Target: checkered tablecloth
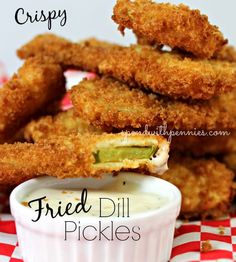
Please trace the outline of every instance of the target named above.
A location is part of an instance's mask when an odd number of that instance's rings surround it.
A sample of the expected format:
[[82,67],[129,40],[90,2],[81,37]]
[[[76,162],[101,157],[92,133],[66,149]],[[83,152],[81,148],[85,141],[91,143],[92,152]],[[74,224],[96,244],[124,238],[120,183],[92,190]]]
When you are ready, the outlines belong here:
[[[227,218],[216,221],[198,221],[186,223],[179,221],[177,223],[175,237],[173,245],[172,254],[170,262],[193,262],[204,261],[236,261],[236,217],[232,216],[231,218]],[[22,262],[21,252],[17,242],[17,238],[14,220],[11,215],[7,214],[8,215],[0,215],[0,262]],[[200,252],[204,243],[209,243],[211,246],[211,250],[207,252]],[[0,200],[2,208],[6,205],[2,204],[9,199],[4,195],[0,193]]]
[[[236,217],[232,216],[227,218],[216,221],[199,221],[188,223],[184,223],[178,220],[177,224],[174,242],[172,252],[171,262],[183,262],[214,261],[236,261]],[[17,243],[17,238],[14,220],[9,213],[9,208],[8,204],[9,198],[7,195],[0,192],[0,262],[22,262],[21,253]],[[72,71],[66,73],[67,81],[67,87],[69,88],[75,84],[84,77],[93,77],[93,75]],[[8,79],[3,74],[4,70],[0,62],[0,85]],[[71,106],[68,97],[66,97],[63,102],[63,108],[67,108]],[[205,243],[209,246],[211,250],[207,252],[202,252],[202,247]],[[2,213],[8,213],[5,215]]]

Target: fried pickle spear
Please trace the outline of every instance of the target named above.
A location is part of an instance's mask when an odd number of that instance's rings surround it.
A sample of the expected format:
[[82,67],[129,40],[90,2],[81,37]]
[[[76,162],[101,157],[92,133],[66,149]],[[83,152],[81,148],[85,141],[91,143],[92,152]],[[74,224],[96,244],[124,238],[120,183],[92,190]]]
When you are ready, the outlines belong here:
[[73,43],[61,37],[51,34],[44,34],[37,36],[31,41],[22,47],[17,51],[17,55],[22,59],[24,59],[35,56],[39,54],[51,56],[66,69],[71,67],[86,71],[89,71],[97,73],[99,64],[103,61],[109,48],[107,50],[107,44],[103,45],[104,41],[95,41],[83,41],[79,44],[77,43]]
[[65,92],[65,82],[62,69],[61,69],[60,65],[56,64],[51,58],[38,58],[36,57],[28,59],[15,75],[0,89],[0,107],[1,111],[0,118],[0,143],[6,142],[12,139],[12,138],[26,122],[30,120],[32,116],[40,112],[40,111],[51,103],[61,98]]
[[[218,53],[213,56],[213,59],[216,59],[220,61],[234,62],[235,64],[236,60],[236,51],[235,47],[229,45],[225,45]],[[147,40],[146,38],[140,35],[136,34],[137,42],[140,45],[145,45],[154,47],[157,50],[163,50],[164,45],[157,44],[156,42]],[[170,51],[173,53],[179,53],[191,57],[191,54],[183,50],[177,49],[179,48],[175,48]]]
[[133,46],[121,49],[114,52],[109,52],[108,57],[99,65],[99,72],[106,75],[116,78],[133,86],[139,86],[151,90],[152,92],[168,96],[173,98],[194,99],[198,99],[207,100],[215,96],[225,92],[230,91],[236,87],[236,64],[234,64],[222,61],[210,60],[212,61],[195,59],[185,56],[181,54],[159,51],[152,47],[146,46],[133,45]]
[[231,135],[207,136],[180,136],[172,137],[171,145],[171,149],[177,152],[185,153],[187,152],[192,154],[195,156],[213,155],[228,154],[234,152],[236,152],[236,133],[227,131]]
[[135,45],[128,47],[117,46],[96,42],[96,45],[92,44],[74,44],[62,38],[52,35],[45,35],[37,36],[37,37],[17,51],[20,58],[25,58],[39,54],[50,55],[66,68],[71,67],[111,76],[136,87],[144,87],[156,93],[165,95],[176,98],[209,99],[221,93],[229,91],[236,87],[236,64],[227,62],[214,60],[201,60],[192,58],[179,54],[159,51],[152,47]]
[[102,131],[90,125],[86,121],[81,119],[74,115],[73,109],[67,110],[69,111],[61,112],[54,116],[44,116],[36,120],[31,121],[24,129],[24,135],[25,139],[29,142],[34,141],[32,142],[37,142],[43,139],[48,139],[55,136],[64,136],[72,134],[76,134],[81,133],[79,134],[90,133],[102,133]]
[[213,159],[209,160],[201,159],[195,159],[184,157],[179,157],[173,158],[169,161],[169,170],[160,177],[172,183],[178,187],[182,194],[182,206],[181,215],[187,218],[194,217],[200,217],[204,218],[211,217],[216,218],[229,213],[229,210],[232,198],[233,186],[233,180],[234,176],[233,172],[227,169],[224,165]]
[[210,24],[207,16],[201,14],[199,10],[192,10],[188,7],[182,4],[178,6],[170,4],[160,3],[155,3],[149,0],[138,0],[134,1],[126,0],[118,0],[114,8],[114,14],[112,17],[115,22],[119,25],[119,30],[124,34],[125,27],[131,29],[136,33],[145,37],[150,42],[154,42],[158,44],[167,45],[173,48],[179,48],[188,51],[201,58],[210,58],[219,51],[227,42],[217,27]]
[[[236,51],[235,47],[229,45],[225,45],[216,55],[214,55],[213,59],[216,59],[220,61],[224,61],[236,63]],[[158,50],[163,50],[163,48],[164,46],[156,43],[152,41],[148,41],[145,37],[141,36],[140,36],[136,34],[137,42],[140,45],[144,45],[151,46]],[[191,57],[191,54],[183,50],[182,50],[175,48],[170,51],[173,53],[177,53],[185,55],[189,57]]]
[[158,136],[120,133],[121,134],[109,134],[95,135],[91,134],[81,135],[59,136],[45,140],[41,140],[36,144],[24,143],[8,144],[0,145],[0,184],[17,184],[27,179],[41,175],[45,175],[54,176],[59,178],[99,176],[108,172],[114,172],[122,170],[136,169],[145,170],[152,173],[161,173],[166,171],[169,149],[169,143],[163,138]]
[[146,125],[150,129],[154,130],[161,125],[167,124],[168,129],[186,130],[203,129],[209,130],[216,129],[226,129],[235,127],[236,112],[235,103],[236,92],[223,95],[210,101],[196,102],[187,102],[172,100],[152,94],[147,94],[138,89],[131,89],[126,85],[113,79],[103,77],[89,80],[84,80],[76,86],[72,88],[71,97],[74,107],[75,114],[88,121],[93,125],[104,130],[108,130],[112,127],[119,129],[139,128],[143,129]]

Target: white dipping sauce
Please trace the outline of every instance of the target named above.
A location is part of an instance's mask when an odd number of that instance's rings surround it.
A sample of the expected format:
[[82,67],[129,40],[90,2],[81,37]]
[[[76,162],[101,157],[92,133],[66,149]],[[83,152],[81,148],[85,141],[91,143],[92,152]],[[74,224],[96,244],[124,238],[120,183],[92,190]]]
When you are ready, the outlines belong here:
[[[84,216],[93,217],[100,217],[102,212],[103,217],[108,216],[116,217],[127,216],[127,214],[131,217],[136,214],[158,209],[167,203],[169,199],[154,193],[141,192],[140,185],[134,182],[126,181],[122,178],[118,177],[111,183],[97,190],[93,189],[87,189],[87,198],[85,207],[89,208],[91,206],[90,212],[86,213],[82,211],[78,214],[73,214],[73,216],[84,217]],[[24,197],[22,204],[28,207],[28,202],[46,196],[46,199],[42,200],[42,204],[46,212],[46,205],[48,204],[53,210],[57,210],[60,202],[61,210],[65,210],[66,205],[71,202],[73,210],[81,200],[82,189],[50,188],[38,188]],[[35,211],[38,207],[38,202],[32,202],[30,207]]]

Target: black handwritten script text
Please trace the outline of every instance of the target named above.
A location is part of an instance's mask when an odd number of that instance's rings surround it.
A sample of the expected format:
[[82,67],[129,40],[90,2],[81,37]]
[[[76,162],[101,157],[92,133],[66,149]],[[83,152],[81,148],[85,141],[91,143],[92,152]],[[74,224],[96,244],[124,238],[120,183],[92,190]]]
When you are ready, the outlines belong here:
[[[129,198],[116,198],[99,197],[99,214],[97,214],[98,218],[96,219],[89,217],[81,220],[64,220],[64,241],[75,239],[78,241],[104,241],[125,241],[129,240],[134,241],[139,241],[141,237],[141,230],[140,226],[129,223],[122,223],[122,220],[113,221],[108,219],[109,217],[126,218],[126,220],[130,218],[130,202]],[[39,197],[28,202],[28,206],[36,213],[35,219],[31,219],[32,222],[38,222],[43,216],[47,216],[53,219],[57,217],[67,217],[81,213],[88,213],[93,211],[93,206],[87,203],[88,192],[85,187],[81,193],[81,197],[76,199],[77,200],[72,206],[72,202],[66,202],[63,206],[63,201],[58,201],[58,205],[56,207],[52,207],[46,196]],[[108,213],[105,208],[105,207],[110,209]],[[77,219],[81,219],[79,215]]]
[[67,14],[66,10],[61,10],[55,11],[57,10],[46,11],[42,10],[38,11],[35,11],[34,14],[24,10],[24,8],[18,8],[15,13],[15,20],[17,24],[22,25],[29,23],[46,22],[47,24],[48,29],[50,30],[52,29],[53,21],[55,20],[59,20],[60,22],[60,26],[65,26],[67,21]]
[[72,215],[76,213],[78,214],[81,212],[87,213],[90,211],[91,207],[92,206],[86,207],[87,195],[87,189],[83,189],[82,193],[81,194],[81,201],[79,201],[75,207],[72,207],[72,203],[68,203],[66,206],[65,210],[62,210],[62,206],[61,208],[62,203],[63,202],[59,201],[58,208],[57,210],[53,210],[48,203],[47,203],[45,207],[43,206],[43,202],[46,198],[46,196],[32,200],[28,203],[28,205],[31,209],[32,207],[32,203],[36,203],[38,207],[35,211],[37,214],[37,218],[31,221],[35,222],[39,221],[43,213],[43,210],[45,210],[45,216],[50,216],[53,218],[66,216],[64,215]]

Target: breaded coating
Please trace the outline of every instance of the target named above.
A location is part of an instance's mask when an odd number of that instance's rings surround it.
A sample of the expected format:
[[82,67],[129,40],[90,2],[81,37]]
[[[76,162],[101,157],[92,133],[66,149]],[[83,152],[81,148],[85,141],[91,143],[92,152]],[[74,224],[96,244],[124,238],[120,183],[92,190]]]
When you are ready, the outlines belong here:
[[210,101],[192,102],[187,102],[172,100],[152,94],[148,94],[138,89],[132,89],[128,86],[116,80],[102,77],[89,80],[84,80],[76,86],[72,88],[71,97],[74,107],[75,114],[88,121],[93,125],[104,130],[108,130],[112,127],[119,129],[139,128],[143,129],[146,125],[150,129],[156,130],[160,125],[167,124],[168,129],[185,130],[203,129],[207,130],[220,129],[236,128],[236,113],[235,102],[236,92],[223,95]]
[[97,73],[99,64],[104,60],[108,51],[107,44],[103,48],[103,41],[95,41],[91,41],[91,39],[86,41],[82,41],[80,44],[71,42],[61,37],[51,34],[45,34],[37,36],[31,41],[22,47],[17,51],[17,55],[22,59],[25,59],[39,54],[51,56],[66,69],[70,67],[86,71],[89,71]]
[[98,40],[97,38],[87,38],[89,39],[85,39],[79,42],[79,44],[85,47],[98,47],[108,49],[110,48],[112,51],[115,47],[115,49],[121,49],[124,47],[122,46],[121,45],[102,40]]
[[147,40],[145,37],[136,33],[135,36],[136,34],[137,43],[140,45],[145,45],[152,46],[159,50],[161,50],[163,46],[164,45],[158,44],[154,41]]
[[168,96],[173,98],[194,99],[202,99],[206,100],[211,98],[224,92],[230,91],[236,87],[236,64],[222,61],[212,60],[200,60],[185,56],[181,54],[159,51],[152,47],[133,45],[133,46],[109,52],[108,58],[101,63],[99,67],[99,72],[106,75],[116,78],[131,85],[143,87],[156,93]]
[[182,194],[182,207],[181,214],[185,217],[203,217],[201,218],[211,217],[216,218],[229,213],[229,210],[232,198],[232,192],[234,173],[229,170],[224,165],[213,159],[209,160],[201,159],[195,159],[184,157],[179,157],[169,160],[169,170],[160,177],[172,183],[178,187]]
[[124,34],[125,27],[131,29],[136,33],[145,37],[148,41],[163,45],[167,45],[173,48],[177,48],[185,50],[192,53],[197,57],[204,58],[210,58],[219,51],[227,42],[217,27],[210,24],[206,15],[201,15],[200,10],[192,10],[188,7],[182,4],[177,6],[167,3],[155,3],[149,0],[137,0],[133,1],[127,0],[118,0],[114,8],[114,14],[112,17],[115,22],[119,25],[119,30]]
[[[103,173],[116,172],[122,170],[134,170],[138,169],[153,173],[157,173],[166,170],[166,164],[168,159],[169,147],[169,143],[163,138],[159,136],[149,135],[140,135],[138,134],[128,135],[124,133],[118,134],[106,134],[98,135],[88,134],[82,135],[56,136],[53,138],[42,140],[34,144],[26,143],[5,144],[0,146],[0,184],[17,184],[30,178],[42,175],[47,175],[60,178],[81,177],[100,177]],[[144,147],[152,145],[157,147],[152,159],[130,159],[128,158],[114,162],[109,161],[105,162],[98,162],[96,154],[104,149],[125,147],[129,146]],[[113,157],[121,157],[113,152]]]
[[[236,50],[234,46],[226,45],[218,52],[218,53],[213,56],[213,59],[216,59],[220,61],[236,62]],[[143,36],[136,34],[137,42],[140,45],[144,45],[151,46],[158,50],[163,50],[164,45],[157,44],[157,43],[153,41],[149,41]],[[189,57],[192,57],[191,54],[186,51],[178,49],[179,48],[174,48],[170,50],[168,50],[172,52],[173,53],[181,54],[185,55]],[[164,46],[168,49],[170,48],[168,46]]]
[[34,115],[39,113],[51,103],[61,98],[65,92],[65,81],[61,67],[50,58],[29,58],[19,70],[0,90],[0,108],[1,112],[0,117],[0,144],[11,140],[24,124],[31,119]]
[[156,93],[165,95],[176,98],[209,99],[221,93],[229,91],[236,87],[236,64],[223,61],[211,60],[212,61],[196,59],[179,54],[159,51],[152,47],[135,45],[128,47],[117,46],[102,43],[90,44],[74,44],[66,40],[53,35],[42,35],[37,37],[17,51],[20,58],[25,58],[39,54],[50,55],[66,68],[75,68],[94,72],[111,76],[136,87],[143,87]]
[[46,116],[42,117],[37,120],[32,121],[25,127],[24,131],[24,135],[25,139],[29,142],[36,142],[43,139],[47,139],[56,136],[64,136],[72,134],[76,134],[81,133],[81,134],[88,133],[102,133],[102,131],[92,126],[87,122],[75,116],[72,108],[67,111],[61,112],[54,116]]
[[236,151],[235,151],[232,153],[228,154],[223,157],[223,161],[226,165],[229,168],[235,172],[236,172]]
[[236,134],[235,132],[225,131],[231,135],[205,136],[180,136],[172,137],[171,145],[171,149],[174,151],[184,153],[190,153],[194,155],[195,156],[214,155],[227,154],[234,152],[236,152]]
[[215,56],[216,59],[230,62],[236,62],[236,51],[235,47],[231,46],[227,46],[229,45],[225,46],[224,46],[222,50]]

